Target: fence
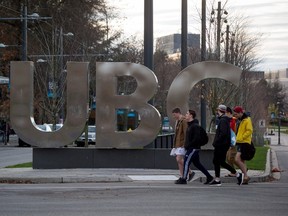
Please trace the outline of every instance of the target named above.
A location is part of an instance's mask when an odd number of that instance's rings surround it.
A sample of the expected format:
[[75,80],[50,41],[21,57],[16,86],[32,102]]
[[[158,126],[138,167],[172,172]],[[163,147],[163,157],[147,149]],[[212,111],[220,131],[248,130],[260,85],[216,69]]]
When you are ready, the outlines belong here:
[[152,148],[161,149],[165,148],[163,149],[168,149],[173,148],[173,143],[174,133],[166,133],[164,134],[159,134],[155,140],[151,143],[148,145],[144,147],[147,148]]

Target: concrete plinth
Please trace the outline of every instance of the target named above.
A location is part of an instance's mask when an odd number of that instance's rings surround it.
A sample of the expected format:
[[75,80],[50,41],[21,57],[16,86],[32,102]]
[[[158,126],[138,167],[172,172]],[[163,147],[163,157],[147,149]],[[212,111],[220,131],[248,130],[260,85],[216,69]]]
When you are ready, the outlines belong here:
[[[33,169],[47,169],[92,168],[126,168],[161,169],[178,169],[175,159],[175,157],[170,156],[171,149],[105,149],[83,148],[33,148]],[[200,160],[207,169],[213,169],[213,149],[205,149],[200,151]]]

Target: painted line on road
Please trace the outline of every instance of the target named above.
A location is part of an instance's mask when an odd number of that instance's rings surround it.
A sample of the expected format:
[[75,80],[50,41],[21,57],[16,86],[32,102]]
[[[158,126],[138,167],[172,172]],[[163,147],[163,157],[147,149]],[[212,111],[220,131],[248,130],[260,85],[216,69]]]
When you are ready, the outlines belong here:
[[135,181],[151,181],[155,180],[156,181],[163,181],[167,180],[168,181],[176,180],[179,178],[174,175],[128,175],[129,178]]

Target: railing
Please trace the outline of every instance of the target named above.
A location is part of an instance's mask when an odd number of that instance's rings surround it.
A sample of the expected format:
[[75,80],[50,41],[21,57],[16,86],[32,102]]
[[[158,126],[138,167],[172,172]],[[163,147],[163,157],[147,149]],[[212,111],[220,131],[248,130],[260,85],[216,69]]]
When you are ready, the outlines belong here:
[[157,149],[161,148],[168,149],[173,148],[173,143],[174,133],[167,133],[163,134],[159,134],[155,140],[151,143],[148,145],[144,147],[146,148],[159,148]]

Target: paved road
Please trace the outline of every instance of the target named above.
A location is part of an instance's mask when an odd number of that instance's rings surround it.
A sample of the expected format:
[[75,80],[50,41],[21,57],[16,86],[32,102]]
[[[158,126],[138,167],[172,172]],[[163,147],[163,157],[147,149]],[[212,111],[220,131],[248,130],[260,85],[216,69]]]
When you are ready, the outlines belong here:
[[[271,147],[275,152],[277,156],[277,161],[279,170],[283,171],[278,174],[281,176],[279,182],[286,183],[288,182],[288,162],[287,157],[288,159],[288,135],[286,134],[281,133],[280,138],[280,145],[278,145],[278,137],[277,135],[273,136],[270,137],[272,142]],[[288,191],[287,192],[288,194]]]
[[12,144],[8,146],[4,146],[1,142],[0,147],[0,168],[2,167],[6,167],[6,166],[24,163],[33,161],[32,160],[32,148],[22,148],[14,146]]
[[133,182],[132,183],[64,184],[26,184],[14,185],[8,184],[0,185],[0,207],[1,211],[0,215],[11,216],[43,216],[49,215],[52,216],[91,216],[136,216],[142,216],[155,215],[159,216],[174,215],[200,215],[213,216],[217,215],[226,216],[241,216],[245,215],[266,216],[282,216],[287,215],[288,206],[287,195],[288,187],[287,183],[256,183],[243,186],[239,186],[235,184],[226,184],[221,187],[217,187],[205,186],[198,182],[186,185],[176,185],[172,183],[142,182]]
[[[288,207],[288,182],[287,178],[288,136],[282,135],[281,140],[282,144],[278,147],[277,142],[272,142],[271,148],[276,152],[278,159],[279,169],[283,170],[279,181],[265,182],[239,186],[234,182],[222,184],[222,187],[215,187],[205,186],[197,180],[186,185],[176,185],[171,181],[140,181],[111,183],[84,183],[50,184],[0,184],[0,216],[14,216],[18,215],[27,216],[57,215],[70,216],[79,215],[84,216],[88,215],[111,216],[140,216],[155,215],[159,216],[170,215],[206,215],[241,216],[245,215],[268,216],[272,215],[279,216],[287,215]],[[3,147],[0,151],[4,151],[8,156],[9,148]],[[28,147],[24,149],[14,148],[14,153],[19,150],[30,151]],[[277,137],[273,137],[272,140],[277,139]],[[30,154],[26,152],[25,155]]]

